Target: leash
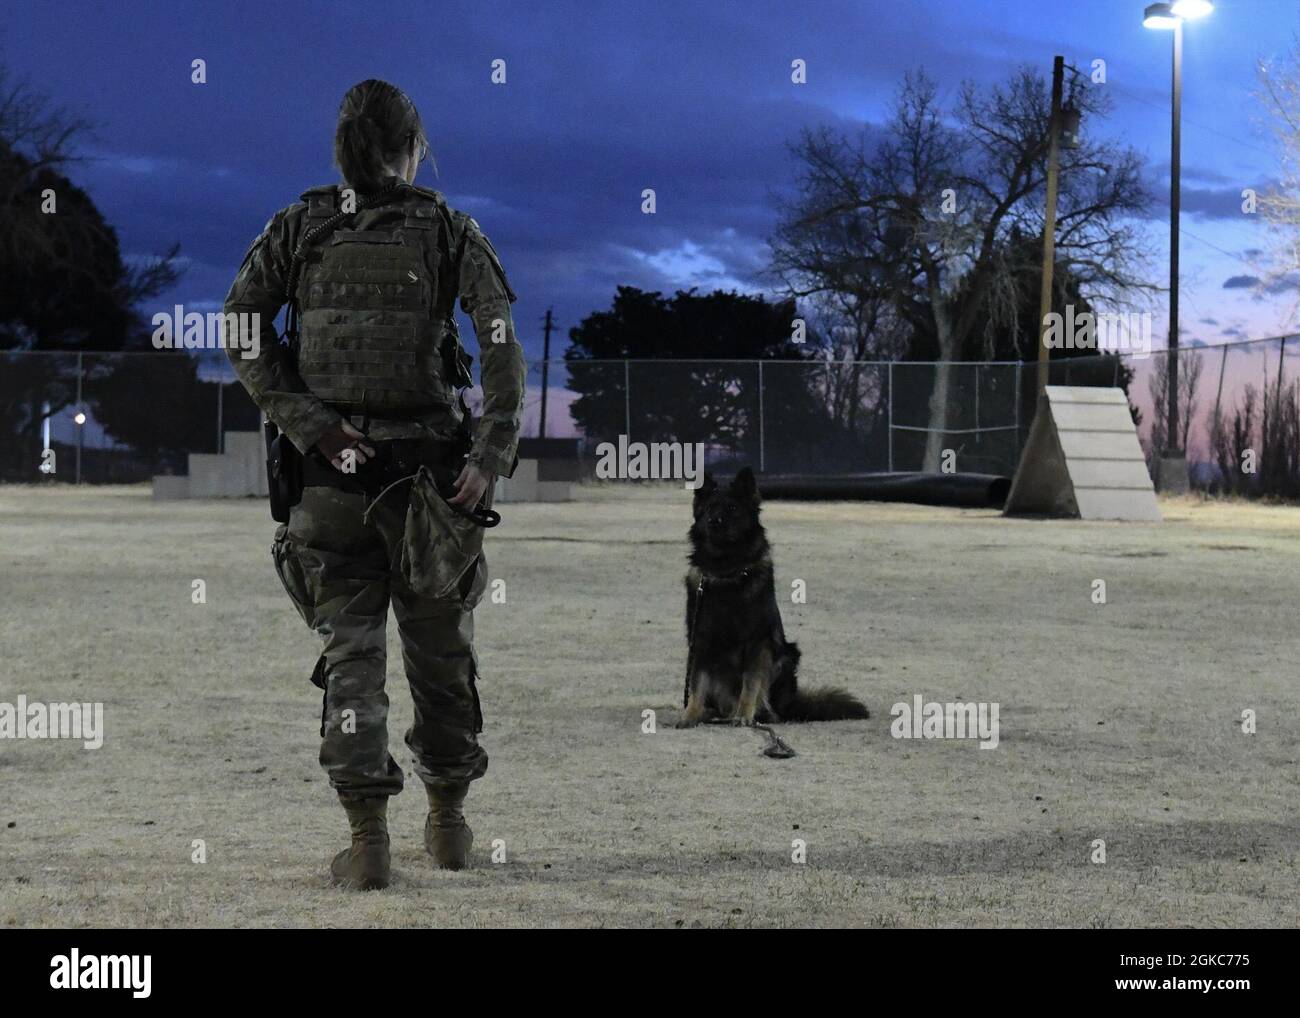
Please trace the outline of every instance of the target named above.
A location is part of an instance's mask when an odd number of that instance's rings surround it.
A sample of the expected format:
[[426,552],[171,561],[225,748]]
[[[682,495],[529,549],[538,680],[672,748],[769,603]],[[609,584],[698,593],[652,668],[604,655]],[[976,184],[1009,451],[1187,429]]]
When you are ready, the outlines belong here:
[[[682,708],[688,706],[694,662],[694,639],[705,588],[704,574],[701,570],[699,585],[696,592],[696,601],[692,615],[688,645],[688,658],[685,677]],[[765,744],[762,754],[775,759],[787,759],[797,755],[795,750],[769,725],[755,722],[745,726],[765,736]],[[716,719],[707,723],[734,726],[732,722],[726,719]]]
[[[787,759],[798,755],[793,747],[780,736],[770,725],[755,722],[744,726],[765,736],[765,745],[761,755],[776,759]],[[733,727],[737,727],[735,723],[727,719],[719,718],[706,722],[707,724]]]
[[[384,485],[377,495],[373,497],[363,512],[362,523],[368,523],[372,511],[391,491],[406,483],[414,481],[419,475],[419,469],[428,469],[428,463],[422,464],[417,470],[390,481],[381,469],[377,475],[374,471],[388,465],[387,458],[382,454],[383,446],[377,446],[380,450],[372,464],[366,464],[367,477],[374,477],[378,484]],[[480,504],[468,510],[451,502],[451,496],[438,489],[435,481],[435,490],[448,509],[479,527],[489,529],[498,525],[502,519],[499,513]],[[337,482],[340,474],[331,467],[322,467],[325,476],[317,478],[333,486],[340,486]],[[365,488],[364,493],[369,497],[374,488]],[[313,477],[321,472],[315,470]]]

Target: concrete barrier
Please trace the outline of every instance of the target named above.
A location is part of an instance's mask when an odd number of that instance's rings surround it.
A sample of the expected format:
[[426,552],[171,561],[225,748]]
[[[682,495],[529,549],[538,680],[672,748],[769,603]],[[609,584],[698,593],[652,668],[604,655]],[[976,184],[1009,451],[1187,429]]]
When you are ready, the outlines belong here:
[[563,502],[571,500],[571,485],[568,480],[542,479],[553,473],[547,467],[547,462],[533,459],[520,459],[511,478],[498,477],[494,497],[494,503],[544,502]]
[[502,503],[538,501],[538,461],[529,459],[520,459],[511,478],[499,477],[496,482],[493,504]]
[[[225,452],[221,454],[190,454],[188,458],[188,477],[156,476],[153,480],[153,499],[158,500],[190,498],[267,497],[263,435],[257,432],[226,432],[225,437]],[[520,459],[513,477],[497,479],[494,501],[504,503],[533,502],[562,502],[571,500],[571,471],[566,463],[534,459]]]
[[189,478],[184,475],[159,475],[152,478],[152,496],[154,500],[173,500],[189,498]]
[[188,476],[157,476],[153,478],[153,497],[156,501],[190,498],[267,497],[263,435],[258,432],[232,432],[224,435],[225,452],[218,454],[189,454],[188,459]]

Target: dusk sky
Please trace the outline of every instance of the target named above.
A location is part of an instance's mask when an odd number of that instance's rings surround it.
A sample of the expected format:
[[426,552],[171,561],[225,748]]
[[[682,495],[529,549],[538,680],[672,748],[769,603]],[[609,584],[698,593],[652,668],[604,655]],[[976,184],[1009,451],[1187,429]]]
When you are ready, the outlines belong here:
[[[148,257],[179,241],[187,269],[178,287],[158,304],[210,310],[223,298],[244,251],[271,214],[311,185],[338,180],[330,149],[339,99],[350,85],[369,76],[389,79],[409,92],[422,113],[441,172],[423,167],[419,179],[477,218],[499,251],[517,293],[516,324],[530,357],[540,355],[542,314],[551,305],[562,330],[553,357],[568,344],[563,334],[589,312],[608,307],[616,286],[759,290],[775,215],[772,196],[790,187],[796,169],[785,148],[803,128],[828,123],[854,130],[882,119],[904,71],[923,67],[950,97],[963,79],[995,83],[1026,62],[1049,74],[1055,52],[1082,69],[1104,58],[1114,115],[1085,128],[1132,144],[1147,157],[1155,199],[1148,231],[1155,283],[1166,283],[1171,34],[1143,29],[1141,0],[986,0],[982,2],[837,2],[467,3],[29,2],[5,8],[0,58],[10,69],[95,126],[72,173],[117,228],[128,257]],[[1294,330],[1291,297],[1254,298],[1243,279],[1256,274],[1251,251],[1268,247],[1264,225],[1240,211],[1242,188],[1267,188],[1279,166],[1255,99],[1257,61],[1287,49],[1300,23],[1294,1],[1223,0],[1209,17],[1186,27],[1183,147],[1183,325],[1189,342],[1222,343]],[[658,214],[641,214],[641,191],[656,188]],[[808,83],[791,83],[790,63],[807,60]],[[207,61],[207,84],[190,83],[194,58]],[[490,83],[491,62],[506,60],[507,84]],[[1164,345],[1164,304],[1156,312],[1156,346]]]

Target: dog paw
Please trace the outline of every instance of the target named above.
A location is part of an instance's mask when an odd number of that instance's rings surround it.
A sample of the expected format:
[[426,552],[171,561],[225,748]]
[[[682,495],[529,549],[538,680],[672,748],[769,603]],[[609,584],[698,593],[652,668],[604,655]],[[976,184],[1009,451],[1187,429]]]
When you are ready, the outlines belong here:
[[686,718],[681,718],[675,723],[674,727],[677,729],[688,729],[693,728],[699,725],[699,721]]

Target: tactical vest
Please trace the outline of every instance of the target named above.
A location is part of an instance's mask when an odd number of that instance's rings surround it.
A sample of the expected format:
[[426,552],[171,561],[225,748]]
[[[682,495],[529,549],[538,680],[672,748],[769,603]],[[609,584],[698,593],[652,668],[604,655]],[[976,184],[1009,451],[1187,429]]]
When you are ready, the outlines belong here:
[[[300,317],[297,365],[302,380],[324,403],[345,412],[404,417],[427,413],[453,405],[456,385],[471,384],[453,315],[457,280],[450,250],[451,218],[440,194],[422,189],[398,188],[393,197],[364,212],[365,230],[348,219],[305,251],[297,292]],[[309,203],[304,229],[309,230],[337,214],[338,188],[328,186],[311,189],[301,197]]]

